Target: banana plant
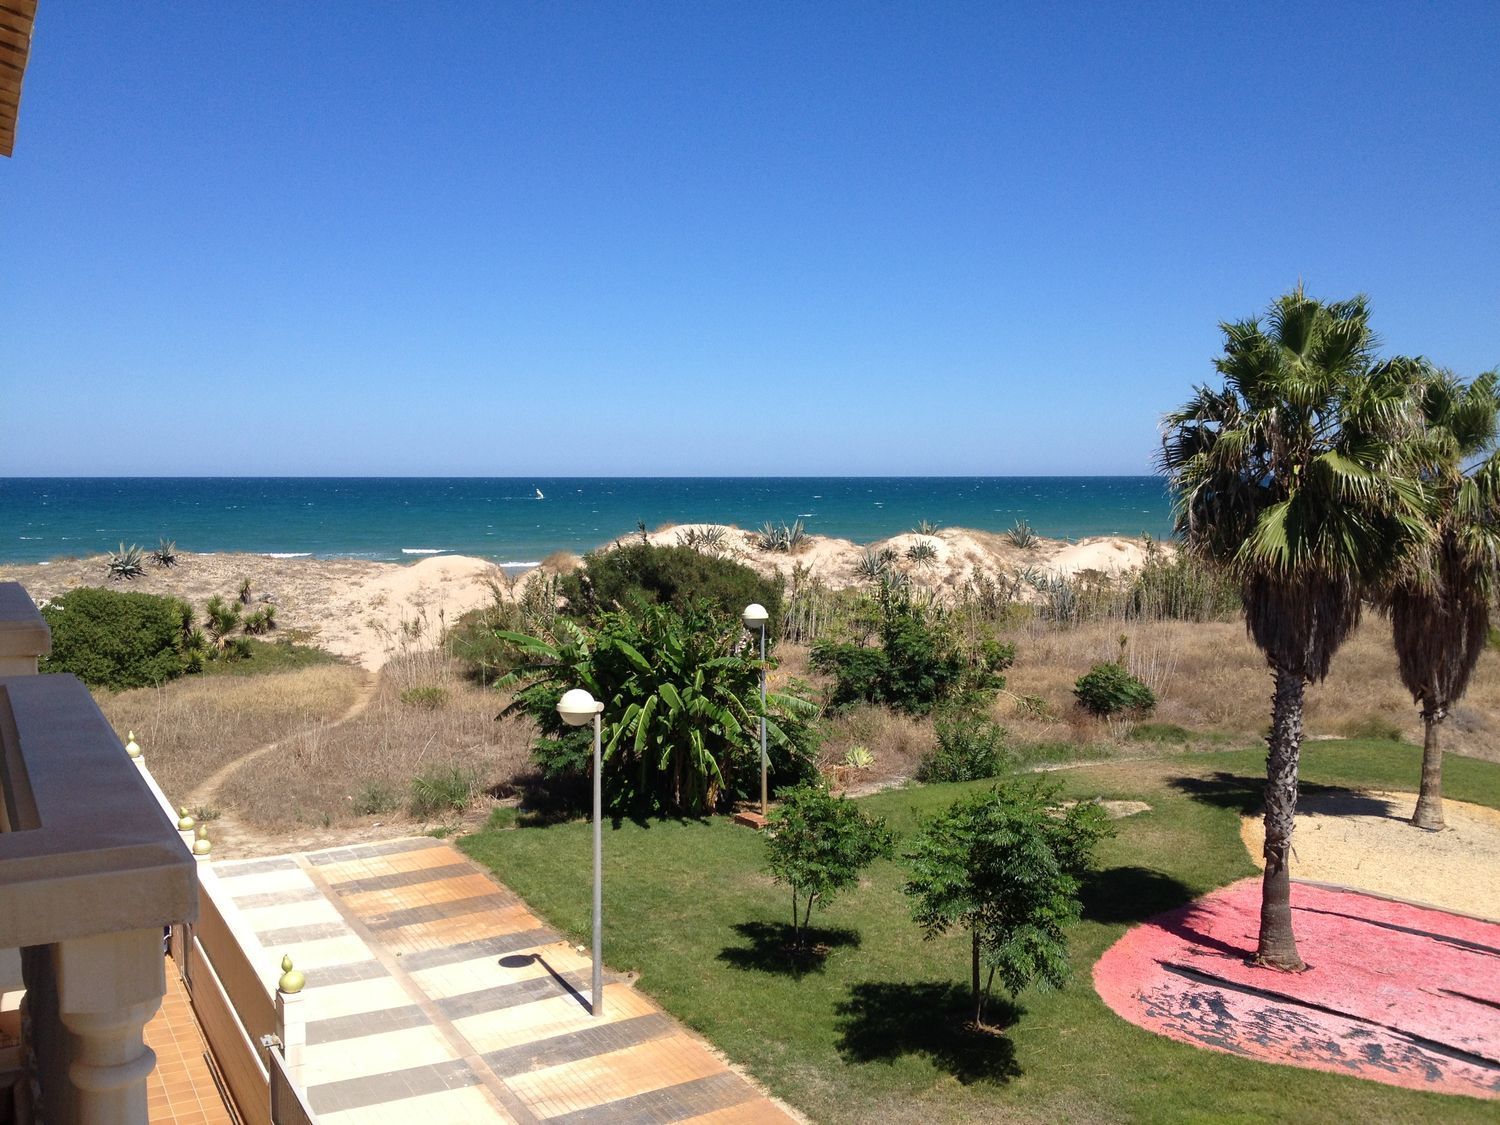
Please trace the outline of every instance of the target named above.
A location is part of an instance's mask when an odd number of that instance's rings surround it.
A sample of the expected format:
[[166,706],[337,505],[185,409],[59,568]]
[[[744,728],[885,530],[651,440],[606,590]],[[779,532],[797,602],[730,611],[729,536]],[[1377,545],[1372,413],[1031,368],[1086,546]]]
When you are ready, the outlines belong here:
[[[742,647],[739,625],[695,609],[683,613],[666,606],[652,606],[640,613],[608,612],[591,629],[563,617],[554,622],[550,638],[498,631],[496,637],[516,647],[523,660],[498,686],[517,689],[514,700],[502,714],[525,713],[537,721],[543,735],[537,760],[553,775],[586,770],[586,745],[578,735],[568,736],[553,708],[562,690],[582,686],[603,703],[602,730],[605,794],[612,810],[702,815],[747,792],[759,768],[760,662]],[[809,767],[807,722],[816,712],[815,705],[787,692],[767,695],[766,720],[773,772],[785,781],[799,780]]]

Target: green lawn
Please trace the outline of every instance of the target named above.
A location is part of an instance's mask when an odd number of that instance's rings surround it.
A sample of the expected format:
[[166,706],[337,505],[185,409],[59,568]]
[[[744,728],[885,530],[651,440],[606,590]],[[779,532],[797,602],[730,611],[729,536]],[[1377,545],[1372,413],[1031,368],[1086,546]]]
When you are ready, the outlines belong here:
[[[1087,765],[1055,774],[1071,796],[1146,800],[1152,811],[1117,822],[1118,836],[1101,847],[1101,872],[1087,889],[1084,920],[1072,930],[1074,977],[1066,990],[1022,995],[1008,1036],[982,1036],[964,1031],[966,947],[961,936],[926,943],[908,916],[898,863],[877,864],[859,889],[813,918],[829,951],[822,963],[795,975],[780,953],[790,896],[762,873],[763,844],[759,835],[725,821],[625,823],[605,832],[606,963],[640,972],[639,985],[782,1097],[817,1121],[1046,1120],[1494,1120],[1494,1104],[1412,1092],[1356,1079],[1259,1063],[1191,1048],[1145,1032],[1114,1016],[1093,993],[1088,970],[1128,925],[1255,871],[1237,836],[1238,811],[1258,800],[1263,750],[1185,754],[1143,762]],[[464,838],[460,846],[520,894],[554,925],[585,941],[589,925],[589,830],[584,822],[545,827],[499,828]],[[1391,743],[1311,743],[1304,750],[1304,778],[1310,784],[1410,788],[1417,774],[1419,750]],[[888,791],[862,801],[903,835],[970,785]],[[1500,767],[1450,756],[1444,770],[1447,796],[1500,807]]]

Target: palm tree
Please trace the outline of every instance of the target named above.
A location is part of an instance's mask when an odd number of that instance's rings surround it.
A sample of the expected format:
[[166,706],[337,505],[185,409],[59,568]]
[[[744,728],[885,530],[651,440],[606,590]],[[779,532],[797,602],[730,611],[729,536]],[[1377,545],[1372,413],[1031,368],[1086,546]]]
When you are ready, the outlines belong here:
[[1223,324],[1224,354],[1214,362],[1223,387],[1200,386],[1185,406],[1165,416],[1160,466],[1176,492],[1176,527],[1189,551],[1226,566],[1239,581],[1249,634],[1266,657],[1274,682],[1265,794],[1265,868],[1257,964],[1291,971],[1303,968],[1292,928],[1288,859],[1295,814],[1305,686],[1326,677],[1333,656],[1358,623],[1365,595],[1393,571],[1424,532],[1419,486],[1406,472],[1399,432],[1409,413],[1410,373],[1400,364],[1376,364],[1366,298],[1327,304],[1308,297],[1300,286],[1271,305],[1264,326],[1258,318]]
[[1489,634],[1489,607],[1500,553],[1500,453],[1496,453],[1498,372],[1485,372],[1466,385],[1448,371],[1427,371],[1418,391],[1422,468],[1432,540],[1386,595],[1401,679],[1423,710],[1424,740],[1420,793],[1411,823],[1423,829],[1443,829],[1440,728],[1451,706],[1464,695]]

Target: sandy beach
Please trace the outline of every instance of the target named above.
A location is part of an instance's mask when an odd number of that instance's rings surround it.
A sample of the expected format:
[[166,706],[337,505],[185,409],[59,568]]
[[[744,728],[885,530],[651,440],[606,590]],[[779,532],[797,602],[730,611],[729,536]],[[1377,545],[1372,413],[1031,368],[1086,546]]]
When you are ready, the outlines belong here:
[[[215,594],[232,600],[245,580],[250,580],[252,602],[274,602],[280,628],[372,670],[381,667],[397,648],[404,629],[419,627],[428,633],[489,602],[495,590],[514,597],[526,575],[508,575],[491,561],[462,555],[437,555],[406,564],[347,559],[286,558],[244,553],[182,553],[175,567],[162,568],[148,562],[142,577],[116,583],[107,578],[105,555],[25,565],[0,565],[0,581],[20,581],[39,603],[82,585],[178,596],[200,607]],[[939,593],[956,591],[977,574],[1007,577],[1025,569],[1069,575],[1089,570],[1112,575],[1140,567],[1147,554],[1142,540],[1102,537],[1072,542],[1039,538],[1032,548],[1016,548],[1004,535],[952,527],[927,535],[907,533],[866,545],[839,538],[809,536],[803,548],[793,554],[757,550],[750,532],[724,525],[697,524],[666,527],[647,534],[653,544],[677,545],[690,531],[724,528],[718,551],[765,574],[789,575],[798,566],[835,589],[859,583],[856,568],[867,550],[895,552],[895,566]],[[934,557],[920,562],[907,558],[908,549],[920,541],[932,545]],[[633,533],[603,545],[633,540]],[[548,561],[553,567],[577,555]]]

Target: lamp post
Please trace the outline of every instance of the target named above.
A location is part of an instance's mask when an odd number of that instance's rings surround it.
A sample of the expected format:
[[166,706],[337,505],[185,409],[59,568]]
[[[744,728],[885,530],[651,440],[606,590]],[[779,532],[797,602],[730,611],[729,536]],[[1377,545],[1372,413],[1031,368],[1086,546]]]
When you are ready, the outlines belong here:
[[603,1014],[602,978],[602,794],[601,715],[604,704],[596,701],[585,689],[572,689],[564,693],[556,707],[560,717],[569,726],[581,726],[593,720],[593,826],[592,979],[591,1012],[596,1017]]
[[744,609],[741,617],[746,628],[753,631],[758,628],[760,636],[760,690],[761,704],[760,713],[761,815],[766,817],[768,810],[768,766],[766,708],[766,631],[769,613],[760,603],[753,603]]

